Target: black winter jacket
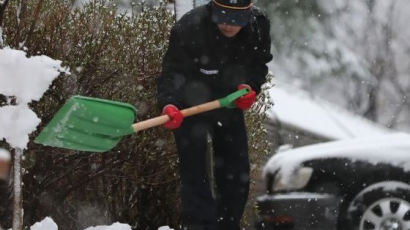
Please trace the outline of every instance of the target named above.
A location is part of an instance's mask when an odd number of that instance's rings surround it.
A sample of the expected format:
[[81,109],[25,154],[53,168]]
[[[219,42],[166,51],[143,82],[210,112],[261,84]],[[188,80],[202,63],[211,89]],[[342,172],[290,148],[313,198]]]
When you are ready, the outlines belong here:
[[265,81],[268,70],[266,63],[272,60],[270,49],[271,42],[269,33],[270,24],[267,18],[256,8],[252,9],[253,14],[251,22],[232,38],[223,37],[216,24],[211,19],[211,3],[208,4],[194,9],[183,16],[172,28],[169,40],[169,47],[163,59],[162,73],[157,82],[158,104],[160,108],[168,104],[173,104],[181,109],[220,98],[236,90],[237,86],[242,83],[248,84],[259,94],[261,86]]

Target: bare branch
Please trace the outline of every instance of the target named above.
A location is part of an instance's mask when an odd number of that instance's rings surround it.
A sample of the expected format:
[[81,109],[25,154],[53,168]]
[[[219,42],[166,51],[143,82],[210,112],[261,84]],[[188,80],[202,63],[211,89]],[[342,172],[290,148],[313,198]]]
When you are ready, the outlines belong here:
[[3,0],[5,1],[0,0],[0,27],[4,26],[3,25],[3,23],[4,13],[8,5],[9,0]]
[[44,2],[44,0],[40,0],[37,5],[35,9],[34,17],[32,22],[30,26],[29,32],[27,34],[26,38],[24,42],[25,43],[29,42],[32,34],[33,34],[34,29],[39,18],[39,14]]

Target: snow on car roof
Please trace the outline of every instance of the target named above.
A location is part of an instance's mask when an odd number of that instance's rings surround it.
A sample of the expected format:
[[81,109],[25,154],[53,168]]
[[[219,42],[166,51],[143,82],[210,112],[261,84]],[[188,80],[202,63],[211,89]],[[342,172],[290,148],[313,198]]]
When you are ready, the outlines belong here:
[[336,141],[312,145],[281,152],[278,153],[273,156],[264,167],[263,174],[265,177],[268,173],[272,173],[279,171],[284,183],[303,162],[314,159],[339,158],[346,158],[355,161],[359,160],[368,162],[372,164],[383,163],[391,164],[402,168],[406,171],[410,171],[410,134],[404,133],[394,133],[375,137]]
[[275,104],[268,112],[268,116],[290,126],[333,140],[349,139],[359,137],[374,135],[386,134],[390,131],[385,127],[379,125],[327,102],[313,97],[304,91],[279,82],[276,86],[269,90],[270,95]]

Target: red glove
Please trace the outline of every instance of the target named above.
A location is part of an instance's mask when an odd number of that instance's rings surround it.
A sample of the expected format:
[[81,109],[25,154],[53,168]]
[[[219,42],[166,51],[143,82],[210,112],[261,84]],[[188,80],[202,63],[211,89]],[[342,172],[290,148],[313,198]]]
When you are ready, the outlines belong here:
[[238,90],[246,88],[250,91],[246,94],[235,100],[234,102],[237,108],[241,108],[239,109],[245,110],[249,109],[255,101],[256,97],[256,93],[249,85],[245,84],[241,84],[238,86]]
[[163,108],[162,115],[168,115],[170,119],[171,120],[163,124],[164,127],[172,130],[175,129],[179,128],[183,120],[183,116],[179,109],[175,106],[170,104],[168,105],[167,105]]

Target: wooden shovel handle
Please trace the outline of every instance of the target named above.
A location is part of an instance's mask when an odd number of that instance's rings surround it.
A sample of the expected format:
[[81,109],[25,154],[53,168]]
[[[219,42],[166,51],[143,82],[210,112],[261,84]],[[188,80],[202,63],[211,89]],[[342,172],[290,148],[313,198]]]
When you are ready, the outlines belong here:
[[[210,102],[209,102],[195,106],[182,110],[181,111],[181,112],[185,118],[186,117],[198,114],[216,109],[221,107],[219,100],[215,100]],[[166,115],[163,115],[156,117],[143,121],[136,123],[132,125],[135,133],[136,132],[143,130],[161,125],[169,121],[170,120],[168,116]]]
[[195,106],[182,110],[181,112],[185,118],[186,117],[187,117],[205,112],[220,108],[221,106],[219,100],[215,100],[213,101]]

